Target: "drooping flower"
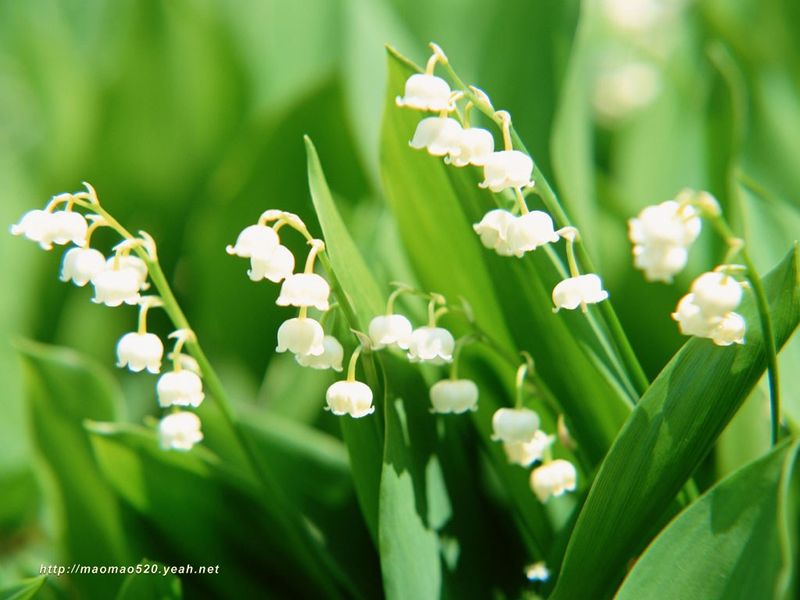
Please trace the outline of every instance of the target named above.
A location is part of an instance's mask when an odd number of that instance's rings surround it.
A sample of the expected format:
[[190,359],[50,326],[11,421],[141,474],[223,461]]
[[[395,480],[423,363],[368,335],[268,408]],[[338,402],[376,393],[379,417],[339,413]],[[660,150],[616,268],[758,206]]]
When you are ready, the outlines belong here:
[[95,295],[91,300],[96,303],[102,303],[108,306],[115,307],[125,303],[131,305],[137,304],[141,297],[139,293],[142,285],[140,272],[136,268],[129,266],[122,266],[121,261],[117,261],[112,257],[107,263],[105,268],[94,276],[91,281],[94,287]]
[[334,336],[326,335],[323,339],[323,353],[318,355],[306,354],[296,354],[295,357],[297,362],[302,366],[318,369],[332,369],[336,371],[342,371],[342,363],[344,351],[340,342]]
[[503,150],[505,151],[494,152],[484,159],[484,181],[478,185],[483,188],[488,188],[493,192],[500,192],[505,189],[526,187],[532,184],[531,178],[533,169],[533,160],[527,155],[517,150]]
[[722,346],[728,346],[734,344],[744,344],[746,328],[746,323],[743,317],[739,314],[735,312],[728,312],[712,330],[709,335],[710,339],[717,345]]
[[144,290],[148,288],[147,280],[148,270],[146,263],[142,259],[137,256],[131,255],[121,255],[117,257],[109,257],[107,260],[107,268],[130,269],[136,272],[138,283],[140,290]]
[[194,372],[187,370],[167,372],[160,377],[157,383],[157,392],[160,407],[179,406],[185,406],[198,407],[202,402],[205,396],[203,390],[201,378]]
[[291,251],[286,247],[282,245],[277,245],[268,254],[253,254],[250,258],[250,263],[251,267],[248,271],[249,278],[253,281],[258,281],[265,279],[277,283],[292,275],[295,265],[295,258]]
[[510,443],[524,443],[533,440],[537,430],[539,429],[540,421],[538,414],[534,411],[526,408],[500,408],[494,414],[492,420],[493,431],[492,440]]
[[573,464],[566,460],[561,459],[557,459],[543,464],[532,471],[530,479],[530,484],[533,491],[541,502],[545,502],[551,497],[558,497],[569,491],[575,491],[577,483],[577,473]]
[[291,352],[297,355],[308,355],[319,356],[325,351],[324,344],[324,331],[320,323],[310,317],[289,319],[280,325],[277,334],[277,352]]
[[18,224],[12,225],[11,230],[12,235],[23,235],[32,241],[38,242],[43,249],[50,250],[53,244],[62,245],[73,243],[78,246],[85,246],[88,225],[83,215],[69,210],[51,212],[44,210],[31,210],[24,215]]
[[279,306],[314,307],[323,311],[328,310],[329,304],[330,287],[327,281],[319,275],[314,273],[300,273],[288,276],[283,282],[279,296],[276,302]]
[[742,300],[742,286],[736,279],[724,273],[716,272],[708,272],[699,276],[693,283],[690,290],[694,295],[696,303],[705,316],[721,316],[737,308]]
[[395,98],[398,107],[406,107],[426,111],[451,111],[455,108],[451,98],[451,90],[449,84],[443,79],[434,75],[420,74],[412,74],[406,82],[404,96]]
[[364,383],[357,381],[337,381],[328,388],[326,395],[326,401],[329,409],[334,415],[341,416],[347,414],[354,418],[360,418],[371,414],[375,409],[372,404],[373,396],[371,388]]
[[644,271],[645,277],[648,281],[659,281],[670,283],[675,275],[684,269],[688,261],[688,251],[686,247],[680,246],[655,246],[635,245],[633,249],[634,265],[637,269]]
[[526,252],[534,250],[538,247],[548,243],[558,242],[559,236],[555,231],[552,219],[546,212],[535,210],[516,218],[509,224],[507,232],[508,246],[517,257],[522,257]]
[[413,328],[411,323],[404,315],[398,314],[392,314],[390,315],[380,315],[373,318],[370,322],[368,329],[369,336],[372,342],[373,349],[380,349],[394,346],[407,351]]
[[196,444],[203,440],[203,435],[200,429],[201,425],[200,419],[196,414],[189,412],[178,412],[167,415],[160,421],[159,428],[159,440],[161,448],[165,450],[171,450],[188,451]]
[[450,163],[457,167],[461,167],[471,164],[475,166],[484,166],[488,157],[494,152],[494,139],[492,135],[488,130],[481,128],[470,127],[465,129],[462,129],[455,142],[458,149],[457,153],[452,151],[445,161]]
[[690,293],[681,298],[672,317],[677,323],[682,334],[711,339],[716,344],[722,346],[744,343],[746,324],[742,316],[734,311],[742,300],[742,284],[729,275],[718,272],[709,272],[701,275],[692,284]]
[[532,440],[521,442],[504,442],[503,447],[509,462],[513,464],[518,464],[524,467],[528,467],[535,462],[542,460],[546,451],[551,447],[555,440],[555,436],[547,434],[538,429],[534,434]]
[[535,581],[544,582],[548,580],[550,576],[550,572],[547,568],[545,562],[538,562],[528,566],[525,571],[526,577],[529,581],[533,582]]
[[476,410],[479,394],[478,387],[472,380],[464,379],[447,379],[436,382],[430,389],[430,397],[433,408],[433,412],[443,414],[459,414]]
[[80,287],[84,286],[96,275],[106,268],[106,259],[100,251],[92,248],[84,248],[76,247],[70,249],[64,254],[61,271],[60,279],[65,282],[73,281],[75,285]]
[[483,219],[478,223],[473,225],[473,229],[480,237],[482,244],[487,248],[495,250],[500,256],[511,256],[513,252],[508,240],[508,233],[510,225],[518,218],[509,211],[502,209],[493,209],[484,215]]
[[580,306],[585,307],[586,304],[598,303],[608,298],[608,292],[603,289],[602,285],[602,281],[598,275],[594,274],[586,274],[568,278],[558,283],[553,290],[552,297],[556,310],[565,309],[572,310]]
[[440,327],[422,326],[413,331],[409,339],[408,348],[408,357],[411,362],[429,362],[433,364],[444,364],[452,361],[455,342],[451,333],[445,329]]
[[121,337],[117,345],[118,367],[123,368],[127,367],[134,372],[139,372],[145,369],[154,374],[159,372],[164,351],[163,343],[157,335],[150,333],[140,333],[130,332]]
[[228,245],[226,249],[228,254],[248,258],[255,256],[269,256],[279,243],[279,238],[277,233],[271,227],[259,224],[247,226],[239,235],[234,246]]
[[703,314],[700,308],[695,302],[695,295],[690,293],[684,296],[679,302],[675,312],[671,316],[678,324],[681,334],[686,335],[702,337],[708,337],[712,331],[720,321],[722,317],[712,315],[708,317]]
[[432,156],[445,156],[458,157],[461,152],[460,140],[463,129],[457,120],[446,117],[429,117],[420,121],[409,144],[413,149],[426,149]]

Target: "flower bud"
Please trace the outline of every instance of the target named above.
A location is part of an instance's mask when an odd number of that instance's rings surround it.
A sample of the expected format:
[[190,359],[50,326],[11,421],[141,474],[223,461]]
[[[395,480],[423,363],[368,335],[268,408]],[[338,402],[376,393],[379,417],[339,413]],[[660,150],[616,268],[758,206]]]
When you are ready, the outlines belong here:
[[571,310],[581,306],[602,301],[608,298],[608,292],[602,288],[602,281],[598,275],[594,274],[586,274],[566,279],[557,284],[553,290],[552,297],[556,310],[563,309]]
[[323,339],[323,353],[318,355],[304,354],[296,354],[295,359],[301,366],[310,367],[316,369],[332,369],[336,371],[342,371],[342,364],[344,351],[340,342],[334,336],[326,335]]
[[461,167],[471,164],[475,166],[484,166],[487,159],[494,151],[494,139],[492,135],[488,130],[480,128],[468,128],[462,130],[455,141],[458,151],[451,154],[445,161],[450,163],[457,167]]
[[118,367],[123,368],[127,366],[132,372],[139,372],[145,369],[154,374],[160,371],[164,349],[163,344],[157,335],[150,333],[141,334],[132,332],[122,336],[117,345]]
[[197,407],[203,402],[204,396],[201,378],[194,372],[186,370],[168,372],[162,375],[157,382],[157,393],[160,407],[167,407],[175,405]]
[[255,255],[268,256],[279,243],[279,238],[277,233],[272,228],[265,225],[256,224],[248,226],[240,233],[234,246],[228,245],[226,249],[227,253],[231,255],[235,255],[246,258],[250,258]]
[[496,193],[509,188],[522,188],[530,185],[533,168],[533,160],[527,155],[517,150],[493,152],[485,159],[484,168],[484,181],[478,185],[483,188],[487,188]]
[[408,350],[408,357],[411,362],[429,362],[433,364],[444,364],[452,361],[455,342],[451,333],[444,328],[423,326],[413,331],[409,339]]
[[407,107],[419,110],[436,112],[443,111],[450,111],[454,109],[451,99],[451,92],[449,84],[443,79],[436,76],[424,74],[413,74],[407,80],[405,86],[405,96],[396,98],[397,107]]
[[413,149],[425,149],[433,156],[457,156],[461,153],[460,138],[463,129],[457,120],[445,117],[429,117],[420,121],[409,144]]
[[736,309],[742,300],[742,288],[740,283],[732,277],[726,274],[718,272],[708,272],[699,276],[692,284],[691,291],[694,295],[694,301],[705,317],[721,316]]

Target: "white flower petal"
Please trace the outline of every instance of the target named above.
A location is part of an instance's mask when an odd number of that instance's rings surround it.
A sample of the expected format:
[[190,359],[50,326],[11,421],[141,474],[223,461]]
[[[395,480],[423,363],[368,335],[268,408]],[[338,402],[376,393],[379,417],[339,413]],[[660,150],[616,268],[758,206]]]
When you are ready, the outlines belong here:
[[443,79],[436,76],[424,74],[415,74],[410,76],[405,85],[405,93],[403,97],[396,97],[397,106],[427,111],[452,111],[454,107],[450,100],[451,92],[449,84]]
[[460,379],[454,380],[446,379],[436,382],[430,389],[430,397],[434,412],[444,414],[459,414],[476,410],[479,394],[478,387],[472,380]]
[[372,404],[373,398],[372,390],[364,383],[357,381],[340,381],[331,385],[326,392],[326,400],[328,408],[334,415],[341,416],[347,414],[354,418],[360,418],[369,415],[375,410]]
[[408,357],[411,362],[429,362],[433,364],[442,364],[451,362],[455,343],[452,335],[448,330],[438,327],[429,327],[425,326],[414,330],[409,338],[408,349]]
[[106,268],[106,259],[100,251],[90,248],[83,248],[78,247],[69,249],[65,254],[63,258],[60,279],[65,282],[73,281],[77,286],[83,287],[95,276]]
[[535,411],[525,408],[500,408],[494,414],[492,420],[493,431],[492,439],[496,441],[501,441],[509,443],[524,443],[533,440],[540,424],[540,420],[538,415]]
[[288,276],[283,282],[280,294],[276,302],[279,306],[314,307],[323,311],[328,310],[329,304],[330,286],[324,278],[314,273],[301,273]]
[[393,314],[395,315],[380,315],[372,319],[369,323],[369,336],[372,341],[372,347],[377,350],[394,346],[403,350],[408,350],[408,343],[413,328],[410,321],[403,315]]
[[307,317],[290,319],[281,324],[277,333],[277,352],[291,352],[295,354],[320,356],[325,351],[324,344],[324,332],[322,326],[315,320]]
[[544,464],[531,471],[530,484],[533,491],[541,502],[545,502],[551,497],[557,497],[562,495],[567,491],[575,491],[577,483],[577,473],[573,464],[568,461],[561,459],[557,459]]
[[555,231],[552,219],[545,211],[532,211],[515,219],[509,224],[507,234],[509,248],[517,257],[521,257],[525,253],[545,244],[557,242],[559,237]]
[[514,150],[494,152],[484,159],[484,180],[479,187],[488,188],[494,192],[499,192],[505,189],[526,187],[530,184],[533,168],[533,161],[529,156],[519,151]]
[[117,344],[117,355],[118,359],[117,366],[122,368],[127,367],[134,372],[139,372],[145,369],[152,373],[156,373],[160,371],[164,350],[163,344],[157,335],[150,333],[141,334],[132,332],[124,335]]
[[557,310],[562,309],[566,309],[571,310],[586,304],[598,303],[608,298],[608,292],[603,289],[600,277],[595,274],[585,274],[563,280],[555,286],[552,295],[553,302]]
[[336,371],[342,371],[342,364],[344,352],[342,345],[334,336],[326,335],[323,339],[323,353],[318,355],[304,354],[295,354],[296,361],[302,366],[318,369],[332,369]]
[[294,256],[288,248],[282,245],[277,245],[272,251],[265,255],[255,254],[250,258],[251,268],[248,272],[248,275],[252,281],[258,281],[265,279],[277,283],[292,275],[295,265],[295,260]]
[[203,435],[200,429],[201,425],[200,419],[194,413],[188,412],[177,412],[166,416],[162,419],[159,425],[159,441],[162,449],[167,450],[171,449],[175,450],[186,451],[190,450],[194,445],[202,441]]
[[157,382],[157,392],[160,407],[179,406],[185,406],[198,407],[202,402],[204,398],[201,379],[194,371],[182,370],[168,372],[162,375]]
[[279,244],[279,238],[277,233],[270,226],[255,224],[247,227],[240,233],[234,246],[227,246],[226,250],[229,254],[247,258],[257,255],[268,256],[271,251]]

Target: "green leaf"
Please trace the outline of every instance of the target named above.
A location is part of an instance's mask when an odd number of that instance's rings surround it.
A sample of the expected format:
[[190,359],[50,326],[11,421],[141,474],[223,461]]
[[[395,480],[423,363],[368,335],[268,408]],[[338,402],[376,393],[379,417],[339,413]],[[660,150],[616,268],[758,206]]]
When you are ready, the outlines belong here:
[[38,577],[24,580],[5,588],[0,589],[0,600],[29,600],[35,597],[38,592],[40,591],[46,580],[46,576],[40,576]]
[[126,577],[115,600],[138,600],[146,598],[154,600],[181,600],[183,596],[180,578],[173,574],[165,574],[164,565],[147,560],[143,560],[136,566],[141,572],[131,574]]
[[797,557],[785,554],[780,540],[786,533],[782,517],[788,502],[788,486],[797,480],[794,468],[800,443],[783,444],[758,460],[747,465],[719,483],[686,510],[665,528],[636,563],[616,596],[616,600],[665,600],[679,598],[701,598],[706,599],[797,598],[787,589],[779,589],[781,570],[785,566],[794,574]]
[[[742,313],[748,323],[747,344],[722,349],[703,339],[693,339],[686,343],[653,383],[633,412],[600,468],[572,534],[553,599],[609,597],[624,574],[625,566],[649,540],[653,528],[743,402],[766,368],[764,344],[752,298],[748,296],[742,306]],[[800,290],[798,286],[798,251],[795,247],[778,267],[767,276],[765,283],[778,344],[782,346],[796,329],[800,315]]]
[[[305,140],[308,160],[308,176],[311,195],[326,245],[326,252],[330,262],[326,266],[332,279],[332,285],[349,325],[365,332],[372,317],[385,312],[383,295],[358,250],[343,221],[334,202],[313,143],[307,136]],[[380,407],[370,419],[341,419],[340,423],[349,454],[358,498],[373,540],[378,540],[378,501],[381,473],[381,458],[383,451],[383,433],[379,426]],[[363,364],[372,364],[371,358],[365,355]]]
[[[59,529],[64,548],[71,559],[82,564],[125,564],[129,556],[120,508],[116,497],[104,480],[95,461],[82,423],[87,419],[113,420],[121,407],[120,391],[108,373],[73,351],[18,339],[16,346],[23,359],[26,386],[36,446],[43,457],[57,486],[58,498],[54,499],[60,515]],[[74,579],[79,588],[95,595],[110,597],[119,583],[112,578],[76,575]]]
[[273,498],[222,464],[216,456],[201,446],[188,453],[162,451],[152,431],[128,424],[89,423],[91,443],[99,465],[108,482],[131,507],[153,525],[162,540],[148,551],[153,557],[166,564],[220,565],[220,574],[206,577],[202,583],[222,595],[235,588],[241,597],[256,597],[264,587],[287,596],[339,595],[298,541],[299,531],[287,532],[286,515],[281,513]]
[[497,207],[498,197],[478,187],[479,173],[473,168],[454,168],[427,154],[410,148],[408,142],[421,118],[418,112],[396,107],[394,98],[403,93],[404,81],[417,69],[391,49],[388,58],[389,79],[384,116],[381,163],[386,192],[414,266],[423,285],[444,294],[453,302],[463,296],[470,304],[481,327],[492,334],[508,351],[526,350],[533,356],[539,373],[560,400],[565,413],[570,414],[572,430],[585,452],[596,462],[603,456],[630,411],[631,400],[635,397],[593,309],[588,318],[582,314],[552,314],[551,290],[566,274],[553,258],[555,250],[543,248],[520,259],[499,256],[482,246],[472,227],[489,210]]

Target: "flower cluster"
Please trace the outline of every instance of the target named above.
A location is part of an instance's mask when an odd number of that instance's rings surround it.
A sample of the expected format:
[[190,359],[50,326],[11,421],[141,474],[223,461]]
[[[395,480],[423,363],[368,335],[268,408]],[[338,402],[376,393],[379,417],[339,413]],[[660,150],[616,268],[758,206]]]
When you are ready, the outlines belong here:
[[[424,117],[419,123],[410,142],[411,148],[422,149],[456,167],[472,165],[483,169],[483,181],[478,185],[495,193],[513,192],[517,202],[514,211],[498,208],[490,210],[473,228],[480,237],[482,244],[500,255],[521,257],[543,245],[557,242],[562,236],[572,242],[577,238],[577,230],[571,227],[556,230],[553,220],[548,213],[540,210],[529,210],[525,200],[525,190],[533,188],[534,161],[525,152],[514,148],[511,132],[511,118],[508,112],[494,110],[488,97],[482,90],[471,86],[469,94],[474,100],[466,101],[461,122],[451,114],[458,117],[458,102],[467,94],[467,90],[452,91],[447,81],[433,74],[437,64],[448,64],[447,58],[437,45],[431,44],[433,53],[427,64],[425,74],[413,74],[406,82],[404,96],[397,98],[396,105],[422,111],[438,112],[437,116]],[[585,311],[588,304],[603,301],[608,295],[602,288],[601,279],[595,274],[581,276],[574,258],[570,262],[570,278],[558,284],[553,291],[555,309],[574,309],[579,306]],[[489,112],[502,131],[503,150],[495,150],[494,135],[486,129],[470,126],[469,113],[477,101],[482,110]]]
[[[108,306],[139,305],[138,330],[121,336],[116,348],[117,366],[136,372],[147,371],[157,375],[161,370],[164,346],[159,336],[147,331],[147,314],[152,307],[163,306],[159,296],[144,296],[140,293],[148,289],[149,263],[154,263],[156,255],[155,242],[145,233],[140,231],[140,238],[133,237],[106,217],[95,190],[86,183],[87,192],[56,195],[43,210],[29,210],[11,230],[11,234],[24,236],[50,251],[54,245],[74,244],[63,256],[60,279],[82,287],[91,283],[94,289],[93,302]],[[181,409],[188,407],[197,408],[205,397],[198,368],[188,356],[181,354],[181,349],[186,342],[194,339],[192,331],[180,329],[169,336],[177,339],[173,356],[173,370],[161,375],[156,385],[159,407],[173,410],[159,424],[159,442],[164,449],[188,450],[203,439],[200,420],[197,415]],[[103,226],[115,228],[125,238],[113,248],[114,254],[108,258],[99,250],[91,247],[93,232]],[[76,211],[77,206],[93,211],[85,215]],[[135,250],[147,259],[131,254]],[[194,368],[182,370],[187,363]]]
[[680,300],[672,317],[678,324],[682,334],[711,339],[716,345],[725,346],[744,343],[746,324],[744,318],[734,311],[739,305],[743,295],[742,284],[724,271],[726,267],[722,266],[722,272],[714,271],[701,274],[693,283],[689,293]]

